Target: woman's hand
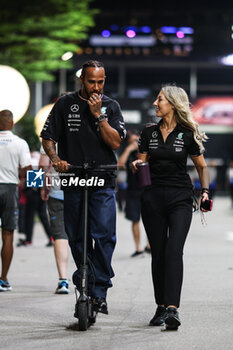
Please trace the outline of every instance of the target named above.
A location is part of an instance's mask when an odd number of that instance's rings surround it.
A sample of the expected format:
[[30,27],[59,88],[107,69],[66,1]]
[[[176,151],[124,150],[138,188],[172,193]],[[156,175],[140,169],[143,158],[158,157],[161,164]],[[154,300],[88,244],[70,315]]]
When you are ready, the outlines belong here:
[[144,162],[140,159],[139,159],[135,160],[135,161],[131,163],[132,172],[135,173],[138,171],[137,164],[140,163]]
[[[207,192],[203,192],[201,198],[201,202],[203,202],[209,199],[208,193]],[[207,210],[203,208],[202,209],[200,205],[200,210],[203,212],[208,212],[208,210]]]

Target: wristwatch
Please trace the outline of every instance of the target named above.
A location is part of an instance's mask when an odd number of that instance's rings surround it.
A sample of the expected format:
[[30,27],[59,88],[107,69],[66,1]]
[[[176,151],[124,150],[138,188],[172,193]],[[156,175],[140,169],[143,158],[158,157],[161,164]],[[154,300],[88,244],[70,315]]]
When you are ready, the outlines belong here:
[[97,119],[98,121],[99,122],[100,122],[106,119],[106,116],[101,114],[102,115],[99,115]]

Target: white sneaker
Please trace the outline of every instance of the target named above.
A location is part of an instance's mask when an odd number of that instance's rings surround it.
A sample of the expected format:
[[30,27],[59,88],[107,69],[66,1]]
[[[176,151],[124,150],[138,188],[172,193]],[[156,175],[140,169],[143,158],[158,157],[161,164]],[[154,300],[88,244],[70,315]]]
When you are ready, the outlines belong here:
[[8,280],[4,282],[4,281],[0,279],[0,292],[11,291],[12,289],[11,285],[9,284]]

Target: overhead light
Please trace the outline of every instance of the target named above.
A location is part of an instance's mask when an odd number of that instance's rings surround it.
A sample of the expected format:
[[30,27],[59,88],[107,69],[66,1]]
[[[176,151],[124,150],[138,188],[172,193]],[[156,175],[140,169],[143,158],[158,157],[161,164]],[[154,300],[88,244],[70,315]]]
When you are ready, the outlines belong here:
[[228,55],[224,57],[223,56],[220,60],[222,64],[230,66],[233,66],[233,54],[229,54],[231,55]]
[[62,55],[62,60],[65,61],[66,61],[72,58],[73,57],[73,53],[69,51],[65,53]]
[[184,38],[185,35],[184,34],[180,29],[178,32],[177,30],[176,36],[180,39]]
[[104,38],[107,38],[111,36],[111,32],[108,30],[103,30],[101,34]]
[[89,42],[91,46],[98,47],[112,47],[131,46],[150,47],[155,45],[156,41],[156,38],[152,35],[136,35],[135,31],[130,30],[130,34],[128,30],[127,34],[129,35],[112,35],[108,38],[104,38],[100,35],[91,35],[89,39]]
[[126,36],[129,38],[134,38],[136,36],[136,32],[134,30],[130,29],[126,31]]
[[27,110],[29,105],[30,99],[30,91],[27,82],[21,73],[12,67],[3,65],[0,65],[0,79],[1,83],[0,88],[0,94],[1,98],[0,103],[0,110],[6,109],[10,110],[13,114],[15,123],[23,117]]
[[80,78],[82,72],[82,68],[81,68],[74,74],[79,78]]

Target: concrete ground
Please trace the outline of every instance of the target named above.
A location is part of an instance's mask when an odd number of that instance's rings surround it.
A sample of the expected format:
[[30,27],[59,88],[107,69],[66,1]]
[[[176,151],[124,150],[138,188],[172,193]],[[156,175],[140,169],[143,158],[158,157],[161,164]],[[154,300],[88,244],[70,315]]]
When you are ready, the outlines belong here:
[[[70,281],[71,294],[67,295],[54,295],[57,283],[57,272],[52,247],[45,247],[47,240],[39,222],[35,226],[33,247],[16,247],[12,264],[9,275],[9,280],[13,287],[12,292],[0,293],[0,348],[9,350],[56,349],[134,350],[140,349],[179,350],[197,349],[202,350],[232,350],[233,324],[233,213],[229,197],[217,197],[214,201],[213,211],[204,215],[208,224],[205,228],[201,223],[200,213],[194,214],[192,225],[185,248],[184,255],[185,268],[180,316],[182,321],[182,325],[177,332],[166,331],[160,327],[149,327],[148,323],[154,313],[155,309],[150,271],[150,255],[146,253],[133,259],[129,256],[135,251],[131,231],[131,223],[125,219],[122,213],[118,212],[117,229],[118,240],[113,261],[113,266],[116,275],[113,280],[114,287],[108,292],[109,315],[98,314],[97,323],[85,332],[78,331],[77,321],[73,316],[75,300],[74,287]],[[68,276],[70,280],[75,267],[70,254],[68,270]],[[142,224],[142,247],[146,246],[146,239]],[[14,243],[18,241],[19,236],[16,232]]]

